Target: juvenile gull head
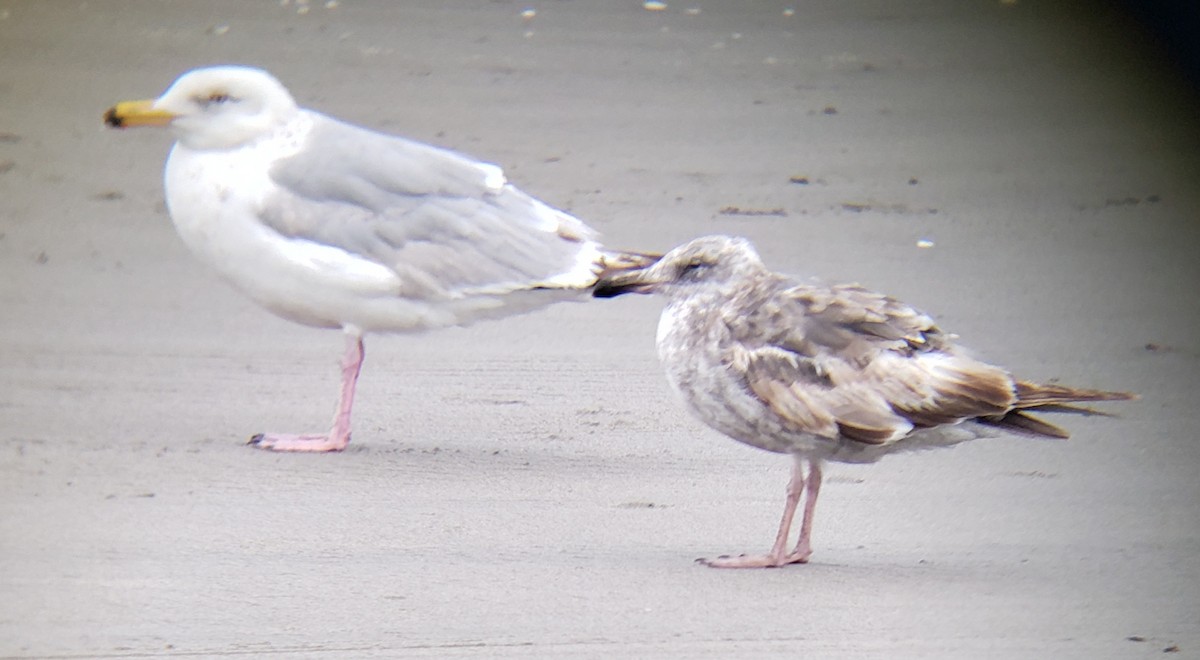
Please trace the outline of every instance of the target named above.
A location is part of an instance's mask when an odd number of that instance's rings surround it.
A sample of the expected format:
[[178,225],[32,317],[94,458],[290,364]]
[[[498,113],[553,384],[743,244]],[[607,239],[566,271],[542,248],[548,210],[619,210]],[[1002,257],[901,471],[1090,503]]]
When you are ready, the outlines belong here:
[[741,289],[753,288],[753,283],[772,276],[749,241],[741,238],[722,236],[709,236],[696,239],[668,253],[659,262],[648,268],[628,271],[603,278],[594,291],[596,297],[605,298],[631,292],[644,293],[658,293],[675,300],[704,295],[735,295]]
[[311,435],[259,434],[251,442],[262,448],[301,451],[341,450],[349,440],[351,404],[363,355],[362,335],[367,332],[415,332],[517,314],[561,300],[585,298],[600,276],[650,264],[655,256],[606,250],[597,240],[596,233],[580,220],[540,202],[508,183],[499,167],[450,151],[355,126],[297,106],[288,90],[267,71],[238,65],[197,69],[181,76],[158,99],[118,103],[104,115],[110,127],[165,126],[177,136],[164,174],[168,210],[179,235],[193,253],[239,290],[275,314],[309,326],[342,329],[347,336],[341,395],[331,432]]
[[[1132,394],[1031,383],[1014,378],[1004,369],[978,361],[959,349],[927,315],[895,299],[857,286],[808,284],[767,270],[748,240],[722,236],[703,237],[669,251],[655,265],[603,277],[593,293],[602,298],[628,293],[659,293],[669,299],[658,326],[657,347],[669,381],[697,418],[734,439],[765,450],[794,455],[794,465],[783,517],[773,548],[767,555],[726,557],[700,561],[716,568],[770,567],[807,562],[811,554],[811,529],[824,461],[869,463],[891,452],[946,446],[977,436],[969,427],[984,424],[1046,437],[1067,437],[1065,430],[1028,414],[1032,411],[1090,413],[1089,409],[1069,405],[1074,402],[1135,399]],[[802,494],[807,493],[798,543],[788,552],[788,534]]]

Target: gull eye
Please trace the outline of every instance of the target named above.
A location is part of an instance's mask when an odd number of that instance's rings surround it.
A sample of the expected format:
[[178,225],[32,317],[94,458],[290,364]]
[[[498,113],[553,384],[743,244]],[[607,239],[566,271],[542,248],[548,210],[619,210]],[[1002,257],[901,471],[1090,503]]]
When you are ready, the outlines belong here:
[[199,105],[205,107],[215,104],[222,104],[236,100],[227,93],[223,92],[213,92],[206,96],[200,96],[194,97],[194,101]]
[[679,273],[680,277],[695,277],[710,266],[710,264],[700,259],[693,259],[682,266]]

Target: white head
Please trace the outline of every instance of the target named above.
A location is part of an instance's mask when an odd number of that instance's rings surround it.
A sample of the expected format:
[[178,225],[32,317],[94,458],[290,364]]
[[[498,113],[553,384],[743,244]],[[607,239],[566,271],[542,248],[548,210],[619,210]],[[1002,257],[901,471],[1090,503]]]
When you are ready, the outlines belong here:
[[718,291],[730,285],[768,272],[752,244],[744,238],[718,235],[697,238],[669,251],[656,264],[636,270],[621,272],[602,279],[593,291],[596,297],[611,297],[625,293],[661,293],[670,297],[685,296],[702,289]]
[[106,114],[106,122],[117,127],[144,125],[168,125],[182,144],[193,149],[229,149],[248,143],[292,120],[299,110],[290,94],[277,79],[264,70],[239,66],[220,66],[193,70],[181,76],[157,99],[151,102],[128,102],[117,105]]

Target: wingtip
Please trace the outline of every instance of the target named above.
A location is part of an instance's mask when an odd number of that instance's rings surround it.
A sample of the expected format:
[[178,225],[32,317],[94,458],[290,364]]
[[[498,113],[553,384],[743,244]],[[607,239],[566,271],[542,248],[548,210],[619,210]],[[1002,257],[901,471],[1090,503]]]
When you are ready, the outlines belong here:
[[661,259],[662,254],[624,251],[603,251],[599,261],[600,271],[597,277],[604,278],[620,272],[645,268],[653,265]]
[[1029,414],[1025,411],[1019,410],[1014,410],[1002,415],[978,418],[978,421],[1014,432],[1021,433],[1026,433],[1034,436],[1061,439],[1070,439],[1070,434],[1066,429]]

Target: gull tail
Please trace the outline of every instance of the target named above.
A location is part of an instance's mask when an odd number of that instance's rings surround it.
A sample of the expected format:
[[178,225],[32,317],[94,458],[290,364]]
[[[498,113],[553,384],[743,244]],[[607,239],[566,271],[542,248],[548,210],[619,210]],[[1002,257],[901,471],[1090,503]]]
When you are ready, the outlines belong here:
[[1069,438],[1069,431],[1031,415],[1030,411],[1046,413],[1064,413],[1112,416],[1107,413],[1084,406],[1070,405],[1074,403],[1087,402],[1135,400],[1139,398],[1135,393],[1073,388],[1064,386],[1032,383],[1027,381],[1017,381],[1015,385],[1017,398],[1012,410],[1002,415],[982,417],[978,421],[1010,430],[1040,436],[1060,438]]
[[662,256],[661,254],[634,252],[616,251],[603,249],[598,263],[599,271],[596,276],[601,279],[623,271],[635,270],[648,267],[656,263]]
[[1037,384],[1025,381],[1016,381],[1017,402],[1015,408],[1033,408],[1078,402],[1133,400],[1140,397],[1133,393],[1074,388],[1056,385]]
[[610,250],[591,243],[586,247],[587,251],[579,255],[574,268],[549,279],[524,287],[533,290],[564,290],[578,292],[593,292],[599,283],[613,274],[645,268],[654,264],[663,256],[658,254]]

